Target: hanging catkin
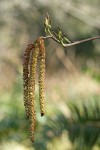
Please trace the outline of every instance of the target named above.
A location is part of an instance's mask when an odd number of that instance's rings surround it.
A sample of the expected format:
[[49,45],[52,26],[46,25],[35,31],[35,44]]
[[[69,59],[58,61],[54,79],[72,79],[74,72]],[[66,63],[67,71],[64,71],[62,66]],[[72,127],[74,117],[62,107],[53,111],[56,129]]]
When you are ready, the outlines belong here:
[[38,41],[39,49],[39,98],[40,104],[41,116],[43,116],[45,112],[44,104],[45,98],[45,82],[44,84],[45,80],[45,51],[44,40],[41,38],[40,37]]
[[30,138],[33,143],[34,140],[34,133],[36,124],[36,120],[35,105],[35,87],[36,73],[37,60],[38,56],[39,50],[37,43],[37,40],[34,44],[34,50],[32,51],[30,63],[30,75],[28,87],[29,95],[30,105],[29,109],[30,117]]
[[29,44],[25,50],[23,61],[23,84],[24,92],[23,90],[24,99],[23,97],[24,101],[24,104],[26,113],[26,117],[29,118],[29,98],[28,87],[29,73],[29,64],[30,54],[31,50],[35,47],[34,46],[33,44]]
[[45,92],[45,82],[44,84],[45,76],[45,51],[44,40],[40,37],[33,43],[35,44],[29,44],[27,48],[25,50],[24,56],[23,71],[23,75],[24,97],[24,104],[26,112],[27,119],[28,117],[30,121],[30,139],[33,143],[34,141],[34,135],[36,124],[36,120],[35,103],[35,89],[36,71],[38,55],[39,55],[39,87],[39,100],[40,104],[41,116],[43,116],[45,112],[44,110]]

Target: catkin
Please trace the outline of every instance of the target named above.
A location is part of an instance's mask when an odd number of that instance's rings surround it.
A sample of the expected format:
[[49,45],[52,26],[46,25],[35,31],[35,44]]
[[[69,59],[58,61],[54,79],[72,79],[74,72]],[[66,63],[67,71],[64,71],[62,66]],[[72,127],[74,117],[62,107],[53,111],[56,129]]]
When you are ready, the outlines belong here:
[[41,37],[37,39],[34,44],[29,44],[27,48],[26,47],[24,55],[23,72],[23,78],[24,96],[24,104],[26,112],[27,119],[28,117],[30,121],[30,139],[33,143],[34,141],[34,135],[36,124],[36,120],[35,103],[35,86],[36,74],[37,60],[39,55],[39,87],[39,100],[40,104],[41,116],[43,116],[45,112],[44,104],[45,98],[45,66],[45,50],[44,41]]
[[39,49],[39,98],[40,104],[41,116],[43,116],[45,112],[45,108],[44,104],[45,98],[45,82],[44,84],[45,80],[45,51],[44,40],[41,38],[40,37],[38,41]]
[[29,64],[30,54],[31,50],[35,47],[34,46],[33,44],[29,44],[25,50],[23,64],[23,88],[24,92],[23,90],[24,99],[23,97],[24,101],[24,104],[26,113],[26,117],[29,118],[29,98],[28,87],[29,73]]
[[30,63],[30,75],[28,87],[29,94],[30,104],[29,110],[30,114],[30,138],[33,143],[34,141],[34,133],[36,124],[36,120],[35,105],[35,87],[36,73],[37,60],[38,56],[39,50],[37,43],[37,40],[34,44],[34,50],[32,51]]

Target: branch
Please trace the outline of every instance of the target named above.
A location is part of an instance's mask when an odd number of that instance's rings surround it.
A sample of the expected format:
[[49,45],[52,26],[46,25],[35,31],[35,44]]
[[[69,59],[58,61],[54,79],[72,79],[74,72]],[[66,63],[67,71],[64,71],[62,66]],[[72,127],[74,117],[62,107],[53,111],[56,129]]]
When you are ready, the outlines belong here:
[[[73,42],[68,44],[64,44],[64,42],[62,45],[64,48],[69,47],[80,44],[85,42],[94,40],[99,39],[100,39],[100,36],[96,36],[98,37],[94,37],[82,40]],[[44,40],[50,38],[57,42],[57,43],[61,44],[59,40],[52,35],[52,36],[41,37],[44,39]]]
[[94,37],[82,40],[78,41],[68,44],[63,44],[63,47],[66,47],[64,48],[68,47],[79,44],[89,41],[93,40],[100,39],[100,36],[96,36],[98,37]]
[[54,40],[55,41],[60,44],[60,41],[53,36],[49,36],[43,37],[44,36],[40,37],[44,39],[44,40],[50,38]]
[[89,41],[97,39],[100,39],[100,36],[90,38],[78,41],[72,42],[67,38],[66,37],[64,33],[62,31],[60,27],[59,26],[57,32],[54,32],[52,29],[51,23],[51,19],[48,13],[47,14],[47,15],[44,22],[45,31],[48,35],[49,33],[49,35],[45,37],[41,37],[41,38],[46,39],[51,38],[52,39],[63,46],[64,48],[69,47],[75,45],[76,45]]

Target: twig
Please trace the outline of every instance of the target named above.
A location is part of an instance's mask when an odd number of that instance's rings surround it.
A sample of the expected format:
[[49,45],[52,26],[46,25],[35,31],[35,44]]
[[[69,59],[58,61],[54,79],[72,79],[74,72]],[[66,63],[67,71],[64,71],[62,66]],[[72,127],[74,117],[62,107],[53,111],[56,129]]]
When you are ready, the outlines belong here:
[[[89,41],[93,40],[100,39],[100,36],[96,36],[98,37],[94,37],[82,40],[73,42],[74,43],[65,44],[64,42],[62,45],[64,48],[69,47],[83,43]],[[61,44],[59,40],[57,39],[52,35],[52,36],[41,37],[44,39],[44,40],[50,38],[57,42],[57,43]]]
[[97,39],[100,39],[100,36],[96,36],[98,37],[94,37],[82,40],[74,42],[69,44],[65,44],[62,46],[67,47],[68,47],[79,44],[89,41]]

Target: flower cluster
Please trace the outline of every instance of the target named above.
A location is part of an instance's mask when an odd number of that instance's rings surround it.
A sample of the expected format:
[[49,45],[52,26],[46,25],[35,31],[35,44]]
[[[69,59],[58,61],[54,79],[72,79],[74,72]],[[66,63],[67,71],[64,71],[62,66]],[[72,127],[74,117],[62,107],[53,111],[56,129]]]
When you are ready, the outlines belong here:
[[44,109],[45,91],[45,58],[45,49],[44,42],[43,38],[39,37],[34,43],[35,44],[29,44],[27,48],[26,47],[24,55],[23,72],[23,79],[24,97],[24,104],[26,113],[26,117],[30,120],[30,138],[33,143],[34,139],[34,135],[36,124],[36,119],[35,102],[35,87],[36,75],[36,71],[38,59],[39,56],[39,98],[40,104],[41,116],[43,116],[45,112]]

